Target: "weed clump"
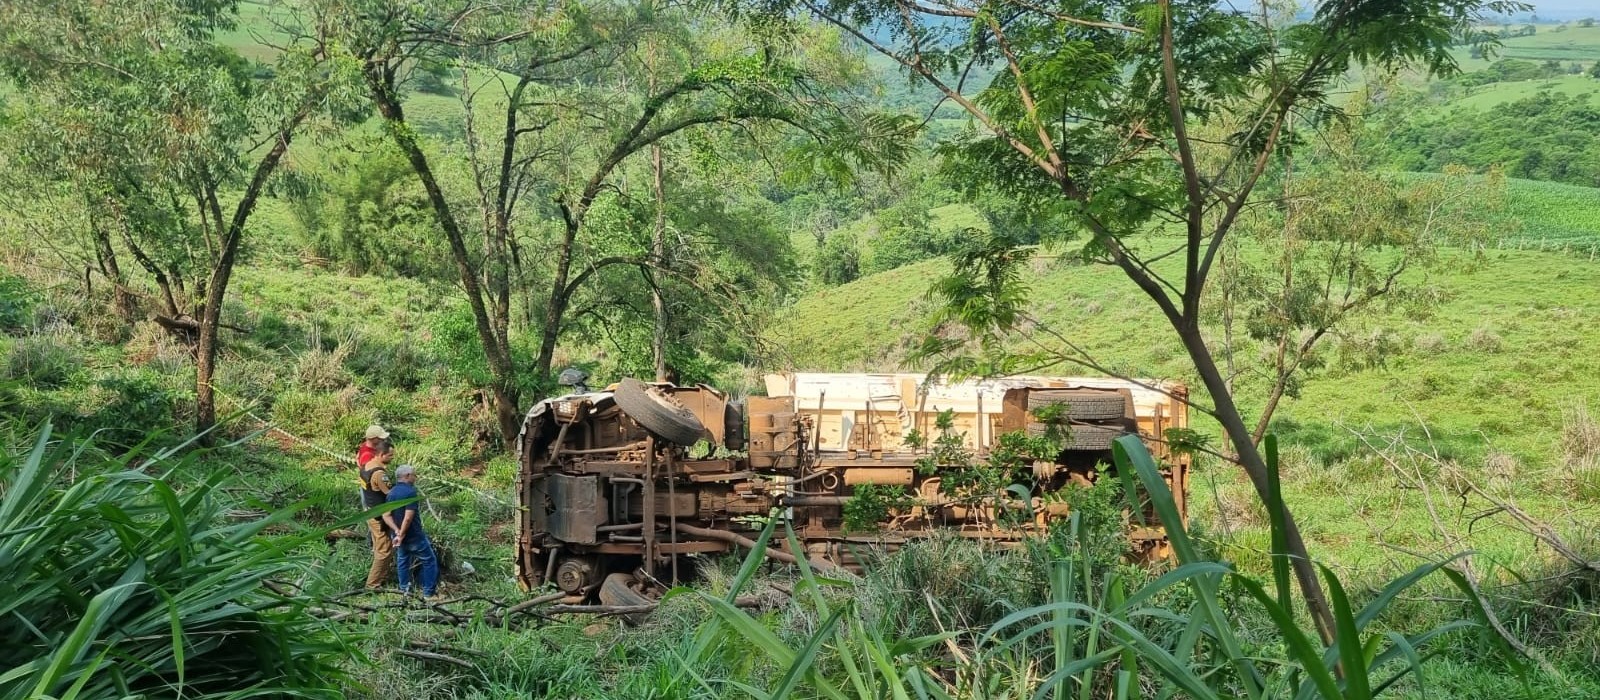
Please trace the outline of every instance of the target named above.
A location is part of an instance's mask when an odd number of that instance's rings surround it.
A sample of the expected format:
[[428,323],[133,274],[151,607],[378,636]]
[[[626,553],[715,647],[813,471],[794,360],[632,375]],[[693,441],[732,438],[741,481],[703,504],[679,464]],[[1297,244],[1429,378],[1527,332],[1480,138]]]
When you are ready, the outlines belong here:
[[1572,405],[1563,411],[1560,446],[1564,468],[1573,486],[1574,495],[1585,500],[1600,499],[1600,422],[1589,411],[1586,403],[1580,402]]
[[1504,343],[1501,337],[1486,326],[1480,326],[1471,332],[1465,341],[1465,345],[1470,349],[1483,353],[1495,354],[1503,351]]
[[340,342],[332,350],[325,350],[313,341],[312,347],[300,356],[294,371],[294,383],[301,388],[312,391],[336,391],[351,384],[351,377],[344,364],[353,351],[355,343],[352,337]]
[[36,334],[17,339],[6,354],[3,366],[5,379],[17,381],[42,390],[58,389],[67,385],[71,379],[84,366],[84,359],[65,334],[61,333]]
[[1448,350],[1448,342],[1441,333],[1431,332],[1416,336],[1412,342],[1413,349],[1417,352],[1429,355],[1436,355]]
[[[163,374],[176,374],[186,371],[192,363],[192,355],[187,347],[173,338],[172,334],[154,322],[143,321],[134,325],[129,339],[123,348],[127,361],[135,365],[148,367]],[[224,367],[232,363],[224,363]]]
[[1484,470],[1488,480],[1488,487],[1494,493],[1505,494],[1510,492],[1522,467],[1520,460],[1514,455],[1507,452],[1491,449],[1486,455],[1484,461]]

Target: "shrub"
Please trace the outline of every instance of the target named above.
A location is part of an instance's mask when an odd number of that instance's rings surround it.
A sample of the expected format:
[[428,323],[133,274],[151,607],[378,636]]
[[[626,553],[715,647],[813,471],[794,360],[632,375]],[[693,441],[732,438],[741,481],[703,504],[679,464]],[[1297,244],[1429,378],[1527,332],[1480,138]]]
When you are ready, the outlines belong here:
[[1422,334],[1413,339],[1413,349],[1420,354],[1435,355],[1444,352],[1448,349],[1448,342],[1442,334],[1430,332]]
[[1569,406],[1563,413],[1560,445],[1564,468],[1572,484],[1574,495],[1587,500],[1600,499],[1600,421],[1591,415],[1586,404],[1581,402]]
[[1480,326],[1471,332],[1465,341],[1466,346],[1475,351],[1487,353],[1499,353],[1503,348],[1503,339],[1486,326]]
[[104,401],[81,418],[80,430],[96,431],[99,441],[121,447],[132,447],[149,437],[150,432],[178,427],[174,409],[179,397],[163,383],[167,377],[147,370],[112,374],[99,378],[93,383],[93,393]]
[[[187,347],[172,337],[172,334],[154,322],[143,321],[135,324],[124,349],[127,361],[139,366],[148,366],[156,371],[167,374],[176,374],[188,371],[192,364],[193,356]],[[224,361],[220,366],[225,367],[231,363]]]
[[816,253],[813,265],[813,272],[824,285],[839,285],[853,281],[861,275],[861,258],[857,241],[854,234],[843,230],[839,230],[832,233]]
[[15,334],[25,329],[32,315],[32,309],[35,299],[34,293],[22,278],[0,273],[0,333]]
[[1484,459],[1484,472],[1487,477],[1489,489],[1498,493],[1505,494],[1511,490],[1522,468],[1521,462],[1515,455],[1490,448]]
[[103,460],[88,443],[54,442],[48,423],[39,432],[31,450],[0,450],[0,545],[0,561],[8,575],[0,580],[0,597],[10,614],[0,617],[0,667],[11,671],[0,677],[0,697],[107,697],[209,695],[338,697],[336,661],[346,650],[336,636],[301,603],[263,587],[268,578],[292,578],[304,565],[283,553],[321,534],[273,539],[264,534],[290,520],[294,514],[284,511],[255,521],[227,522],[215,478],[179,494],[166,478],[128,467],[141,462],[177,468],[202,458],[198,453],[175,464],[170,452]]
[[355,341],[353,336],[345,337],[330,350],[322,348],[320,343],[314,336],[309,349],[300,355],[296,363],[294,373],[294,382],[300,388],[312,391],[332,391],[340,389],[351,383],[351,377],[344,364],[355,349]]

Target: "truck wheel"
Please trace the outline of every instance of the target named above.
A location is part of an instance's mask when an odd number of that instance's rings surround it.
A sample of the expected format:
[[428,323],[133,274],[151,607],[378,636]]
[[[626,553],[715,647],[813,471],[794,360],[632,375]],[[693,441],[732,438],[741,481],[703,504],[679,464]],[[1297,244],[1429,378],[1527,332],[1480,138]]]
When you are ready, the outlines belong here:
[[[1073,424],[1064,427],[1071,437],[1070,441],[1063,449],[1070,451],[1097,451],[1110,450],[1115,439],[1130,432],[1125,426],[1114,424]],[[1034,422],[1028,424],[1026,432],[1031,436],[1041,436],[1047,434],[1049,424]]]
[[1120,392],[1085,389],[1044,389],[1028,391],[1028,408],[1030,412],[1041,408],[1062,404],[1067,406],[1067,418],[1076,421],[1093,421],[1123,419],[1126,415],[1126,398]]
[[624,378],[613,394],[614,402],[633,420],[652,433],[675,444],[686,446],[691,446],[706,436],[707,431],[699,419],[688,409],[659,388],[650,386],[632,378]]
[[[610,575],[602,582],[598,595],[600,602],[610,606],[630,606],[649,605],[655,602],[633,588],[635,577],[626,573],[615,573]],[[642,624],[648,617],[648,613],[632,613],[620,616],[627,624],[635,626]]]

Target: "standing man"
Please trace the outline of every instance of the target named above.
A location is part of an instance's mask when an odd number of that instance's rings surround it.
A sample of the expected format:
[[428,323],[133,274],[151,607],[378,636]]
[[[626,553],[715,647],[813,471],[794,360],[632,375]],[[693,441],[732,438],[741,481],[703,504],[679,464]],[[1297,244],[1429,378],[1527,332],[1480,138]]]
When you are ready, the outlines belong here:
[[372,459],[375,454],[377,442],[388,440],[390,436],[388,431],[375,423],[367,427],[363,441],[358,448],[357,459],[358,467],[365,467],[368,461]]
[[416,502],[419,496],[415,483],[416,479],[415,466],[401,465],[395,472],[396,484],[387,495],[387,502],[410,501],[403,507],[384,513],[383,518],[394,532],[394,542],[396,553],[400,594],[408,595],[411,589],[411,569],[414,564],[419,566],[418,582],[423,596],[430,601],[435,600],[439,573],[437,558],[429,540],[421,525],[419,508]]
[[[394,448],[388,439],[378,439],[372,448],[373,454],[359,469],[361,486],[360,495],[362,510],[368,510],[384,504],[391,489],[387,474],[389,464],[394,456]],[[394,533],[379,516],[367,520],[373,555],[373,559],[365,585],[368,590],[379,590],[390,573],[395,557],[393,542]]]

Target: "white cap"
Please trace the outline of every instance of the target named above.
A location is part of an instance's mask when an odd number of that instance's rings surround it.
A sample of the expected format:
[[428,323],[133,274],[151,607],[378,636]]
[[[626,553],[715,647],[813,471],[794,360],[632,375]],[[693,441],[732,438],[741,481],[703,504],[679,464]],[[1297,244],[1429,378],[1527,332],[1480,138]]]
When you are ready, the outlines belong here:
[[389,432],[376,423],[368,426],[365,432],[365,439],[389,439]]

